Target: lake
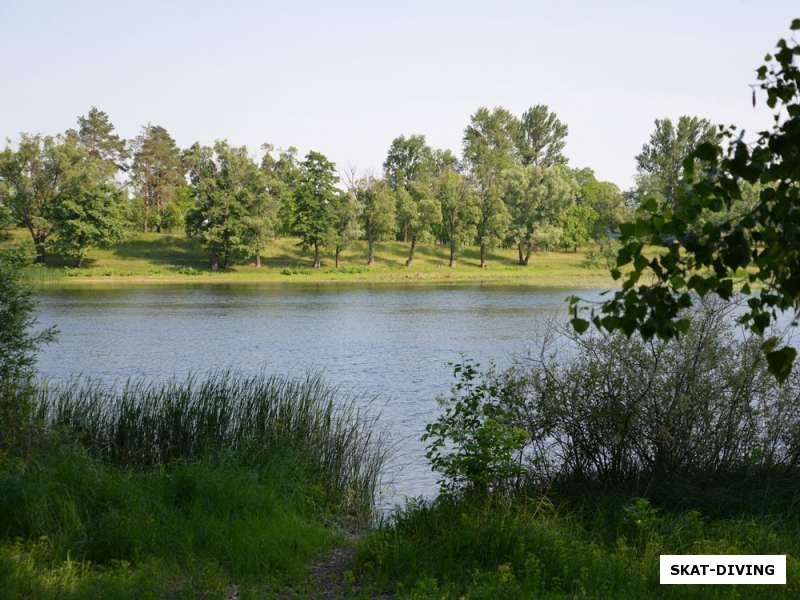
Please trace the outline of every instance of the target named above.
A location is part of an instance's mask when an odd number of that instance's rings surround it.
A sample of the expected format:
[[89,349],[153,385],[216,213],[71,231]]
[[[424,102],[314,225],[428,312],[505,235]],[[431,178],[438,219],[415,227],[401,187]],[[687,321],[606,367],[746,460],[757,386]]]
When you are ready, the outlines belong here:
[[437,286],[243,285],[201,285],[74,289],[40,292],[39,319],[41,325],[57,325],[61,331],[56,342],[44,349],[39,360],[39,370],[45,378],[62,382],[80,373],[113,385],[133,376],[160,379],[228,367],[250,373],[261,371],[298,377],[309,371],[320,372],[328,382],[356,395],[380,415],[380,425],[386,430],[394,447],[383,504],[398,502],[404,497],[435,494],[435,477],[429,470],[420,438],[426,424],[438,414],[437,396],[448,391],[453,378],[448,363],[463,357],[505,366],[535,347],[549,321],[566,318],[566,297],[573,294],[596,300],[599,291],[480,285]]

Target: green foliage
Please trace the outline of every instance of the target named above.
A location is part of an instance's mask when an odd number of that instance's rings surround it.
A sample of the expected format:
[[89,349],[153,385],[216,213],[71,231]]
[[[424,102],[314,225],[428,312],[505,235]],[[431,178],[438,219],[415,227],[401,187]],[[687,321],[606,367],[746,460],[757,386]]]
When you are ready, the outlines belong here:
[[93,247],[107,247],[122,240],[125,234],[125,224],[123,205],[126,199],[124,192],[111,182],[104,174],[105,166],[95,161],[88,161],[68,142],[60,149],[61,159],[61,169],[69,181],[61,191],[59,201],[52,206],[48,212],[56,236],[51,246],[57,253],[74,258],[80,267],[83,263],[87,250]]
[[53,232],[54,227],[50,217],[50,213],[59,200],[62,190],[66,185],[58,149],[64,142],[62,138],[22,134],[16,151],[7,146],[0,156],[0,179],[4,183],[0,189],[2,204],[10,210],[15,221],[29,231],[37,253],[37,262],[44,262],[45,258],[46,244]]
[[562,230],[562,234],[561,243],[563,247],[576,249],[592,240],[592,234],[599,217],[596,211],[586,204],[572,203],[560,214],[558,220]]
[[131,180],[142,203],[143,210],[142,221],[143,232],[147,232],[152,228],[160,233],[163,229],[169,229],[170,221],[175,221],[174,213],[181,200],[178,192],[185,188],[184,171],[180,151],[175,142],[166,129],[160,126],[149,124],[143,128],[141,133],[133,142],[134,151],[131,172]]
[[481,107],[472,116],[464,134],[464,159],[477,184],[479,199],[479,217],[477,223],[477,240],[481,248],[481,267],[486,267],[486,251],[501,240],[505,233],[509,217],[507,208],[502,199],[501,172],[514,166],[516,161],[514,141],[519,127],[517,119],[506,109],[498,107],[491,111],[485,107]]
[[427,425],[422,440],[428,442],[426,455],[433,469],[441,474],[440,487],[443,494],[451,495],[464,493],[480,497],[493,493],[506,493],[510,491],[523,471],[520,452],[527,440],[527,434],[519,425],[518,413],[519,407],[518,396],[491,373],[481,375],[478,370],[479,365],[468,363],[453,365],[453,372],[458,381],[453,385],[451,398],[441,400],[444,411],[436,421]]
[[334,229],[335,233],[334,243],[335,247],[335,263],[337,269],[339,266],[341,251],[363,235],[360,226],[360,214],[363,209],[356,193],[346,192],[340,191],[335,197],[333,209],[335,217]]
[[[695,297],[713,294],[724,299],[732,297],[736,283],[744,283],[741,290],[748,295],[747,308],[738,320],[754,333],[763,334],[782,312],[800,309],[800,226],[795,215],[800,196],[800,70],[797,66],[800,44],[781,39],[774,56],[768,55],[757,73],[770,108],[779,108],[772,130],[761,132],[755,143],[748,145],[734,127],[721,132],[726,148],[716,141],[701,143],[683,163],[683,188],[673,204],[664,211],[655,197],[641,204],[636,221],[622,225],[622,244],[612,276],[622,280],[622,289],[590,316],[596,326],[611,331],[638,332],[645,338],[671,339],[686,328],[679,311],[691,305]],[[797,350],[767,338],[762,344],[771,372],[781,380],[788,378]],[[749,186],[758,185],[758,197],[748,212],[732,210]],[[574,317],[583,309],[575,299],[570,308]],[[647,246],[655,246],[660,250],[652,255],[644,253]],[[702,215],[721,215],[699,221]]]
[[203,380],[169,381],[163,384],[129,381],[121,390],[111,390],[89,381],[78,381],[65,388],[50,387],[40,390],[36,409],[48,430],[60,431],[89,450],[93,455],[123,466],[150,467],[195,460],[215,451],[225,452],[241,464],[257,465],[284,452],[295,454],[323,488],[330,505],[361,519],[369,516],[383,456],[380,435],[372,431],[373,420],[358,415],[353,403],[339,397],[317,377],[295,380],[260,376],[246,377],[227,372],[218,372]]
[[109,465],[76,448],[58,445],[21,460],[0,459],[0,596],[9,597],[62,598],[99,598],[225,597],[236,586],[245,597],[263,597],[291,585],[303,589],[307,564],[341,537],[324,522],[328,516],[319,491],[290,457],[277,456],[256,468],[242,466],[220,455],[154,470],[131,470]]
[[718,138],[716,130],[709,121],[697,117],[681,116],[676,125],[668,118],[655,120],[655,130],[651,135],[648,143],[644,145],[640,154],[636,157],[638,173],[637,178],[637,193],[641,200],[653,197],[661,209],[674,206],[679,196],[685,161],[699,144],[709,142],[714,143]]
[[[503,198],[510,213],[510,226],[506,235],[508,242],[518,247],[519,265],[527,265],[534,246],[536,233],[546,228],[558,226],[561,214],[574,202],[576,190],[575,186],[564,169],[560,167],[547,168],[532,165],[505,170],[502,175]],[[556,246],[560,240],[560,239],[548,240],[549,245]]]
[[736,598],[738,587],[714,585],[662,586],[659,582],[660,554],[787,554],[787,586],[747,586],[747,598],[794,598],[800,591],[800,545],[800,521],[790,513],[779,519],[768,517],[739,517],[711,520],[694,511],[666,513],[643,499],[624,499],[621,504],[606,496],[596,496],[593,501],[583,495],[584,505],[580,510],[554,505],[544,497],[516,497],[514,502],[475,503],[444,498],[431,503],[412,503],[364,541],[357,561],[364,578],[376,590],[393,592],[398,599],[450,598],[527,600],[531,598]]
[[[383,165],[387,182],[393,190],[404,188],[408,189],[411,183],[431,172],[434,165],[434,156],[433,152],[426,142],[424,135],[410,135],[409,137],[399,136],[392,141]],[[449,162],[451,157],[439,155],[440,162]]]
[[441,206],[436,196],[430,176],[426,175],[425,177],[412,182],[408,189],[400,188],[395,192],[398,222],[402,223],[404,235],[410,239],[409,255],[405,266],[410,266],[414,260],[417,241],[427,239],[432,233],[435,227],[440,224],[442,219]]
[[550,111],[546,105],[537,105],[531,107],[521,115],[515,138],[516,148],[522,165],[533,165],[549,167],[561,164],[566,164],[567,160],[563,153],[568,132],[568,126],[560,121],[555,113]]
[[106,177],[111,178],[120,170],[128,170],[125,163],[129,155],[126,141],[117,135],[108,114],[93,106],[86,115],[78,116],[78,130],[68,130],[65,136],[74,138],[80,147],[85,150],[92,159],[98,161],[103,167]]
[[[14,226],[14,222],[13,215],[8,207],[1,203],[0,204],[0,243],[7,241],[10,237],[9,229]],[[4,182],[0,180],[0,199],[4,197],[2,189],[5,186]]]
[[[701,508],[705,511],[772,510],[786,505],[797,493],[796,479],[800,456],[800,377],[794,375],[778,386],[768,371],[757,336],[742,336],[733,319],[738,307],[708,302],[698,311],[681,315],[686,321],[686,332],[678,339],[645,342],[619,334],[571,335],[577,348],[571,360],[565,360],[559,346],[543,350],[533,368],[517,370],[508,384],[522,395],[529,443],[525,453],[530,459],[528,474],[534,486],[544,485],[550,489],[588,490],[594,484],[607,491],[611,489],[661,500],[666,506]],[[588,329],[588,321],[571,323],[579,333]]]
[[[160,223],[162,231],[171,232],[181,232],[185,230],[186,216],[193,205],[192,189],[184,180],[175,189],[171,200],[166,206],[165,211]],[[143,227],[143,217],[141,222],[137,224]]]
[[186,233],[201,243],[209,251],[212,269],[229,267],[232,262],[250,254],[252,250],[252,223],[247,220],[252,206],[265,191],[260,171],[249,157],[245,147],[232,147],[223,141],[217,141],[212,149],[195,143],[183,156],[191,179],[195,205],[186,215]]
[[368,249],[367,263],[371,266],[374,262],[374,243],[394,232],[396,223],[396,208],[394,195],[386,181],[381,181],[368,177],[356,182],[355,194],[361,209],[361,216],[362,228],[367,239]]
[[597,180],[592,169],[577,169],[572,172],[578,186],[578,202],[592,208],[597,215],[593,230],[591,234],[593,239],[600,241],[608,239],[609,233],[618,231],[620,224],[628,220],[631,212],[626,204],[624,196],[616,185],[610,182]]
[[294,195],[300,176],[300,166],[297,159],[297,149],[293,146],[279,152],[276,158],[274,147],[270,144],[265,144],[261,147],[264,151],[261,164],[261,170],[266,175],[269,192],[277,202],[278,208],[278,214],[277,233],[284,235],[291,235],[295,218],[295,210]]
[[335,171],[335,165],[319,152],[310,151],[301,165],[301,171],[294,196],[295,202],[295,209],[293,229],[295,234],[301,237],[301,244],[304,249],[313,248],[314,252],[313,268],[321,267],[321,249],[335,242],[337,235],[336,231],[337,215],[335,209],[339,191],[336,186],[339,179]]
[[444,227],[445,236],[450,248],[450,255],[449,266],[455,266],[458,250],[464,245],[469,244],[475,236],[476,230],[475,225],[479,217],[478,199],[471,187],[467,179],[451,169],[445,169],[436,179],[434,183],[434,194],[439,203]]
[[37,351],[42,345],[51,341],[56,334],[56,329],[52,327],[38,332],[31,331],[37,324],[35,313],[36,304],[31,292],[20,281],[19,267],[8,254],[0,254],[0,451],[7,451],[15,446],[30,415],[30,386],[34,377]]
[[620,244],[615,240],[611,238],[601,238],[600,242],[595,246],[586,251],[585,256],[584,265],[590,268],[600,268],[608,270],[612,268],[616,265],[616,259]]

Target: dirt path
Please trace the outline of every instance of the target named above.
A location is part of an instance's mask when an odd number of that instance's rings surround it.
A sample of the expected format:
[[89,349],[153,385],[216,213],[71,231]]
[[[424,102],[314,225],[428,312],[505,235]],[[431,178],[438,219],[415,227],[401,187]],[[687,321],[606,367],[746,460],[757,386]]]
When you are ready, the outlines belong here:
[[352,569],[356,553],[355,547],[351,546],[334,548],[312,566],[309,573],[309,579],[314,589],[319,590],[312,597],[318,599],[346,598],[350,597],[365,598],[372,598],[380,600],[391,600],[392,596],[385,593],[371,594],[356,583],[346,583],[345,573]]

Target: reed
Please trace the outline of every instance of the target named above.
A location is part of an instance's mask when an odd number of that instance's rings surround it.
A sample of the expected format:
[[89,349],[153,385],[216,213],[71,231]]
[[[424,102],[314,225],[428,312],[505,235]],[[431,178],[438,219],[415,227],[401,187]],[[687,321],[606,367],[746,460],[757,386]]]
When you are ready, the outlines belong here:
[[47,431],[57,432],[76,441],[93,455],[121,466],[143,468],[197,459],[220,452],[243,464],[259,465],[279,457],[290,456],[309,472],[324,489],[326,500],[337,513],[364,519],[370,517],[386,453],[384,441],[376,427],[375,418],[359,408],[356,399],[343,396],[314,374],[298,379],[261,375],[248,376],[232,371],[217,371],[202,379],[196,376],[159,382],[132,379],[116,389],[87,379],[79,379],[65,386],[41,385],[35,404],[36,415]]

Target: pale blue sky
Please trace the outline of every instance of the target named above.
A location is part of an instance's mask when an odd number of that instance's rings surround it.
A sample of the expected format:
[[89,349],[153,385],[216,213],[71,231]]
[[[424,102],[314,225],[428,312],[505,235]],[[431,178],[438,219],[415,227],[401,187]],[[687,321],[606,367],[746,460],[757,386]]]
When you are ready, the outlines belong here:
[[634,159],[657,117],[696,113],[715,122],[736,123],[753,130],[770,122],[765,108],[751,109],[749,87],[760,60],[800,13],[797,1],[772,0],[593,2],[566,1],[351,2],[137,1],[133,2],[4,0],[0,2],[0,139],[26,131],[55,133],[73,125],[77,116],[93,104],[108,112],[121,134],[132,138],[147,121],[165,126],[182,146],[224,138],[255,150],[263,143],[323,151],[341,167],[379,170],[390,141],[399,134],[424,133],[432,145],[460,151],[462,133],[470,115],[479,105],[503,105],[518,114],[531,104],[546,103],[570,126],[567,153],[574,166],[592,166],[601,177],[629,187],[635,168]]

